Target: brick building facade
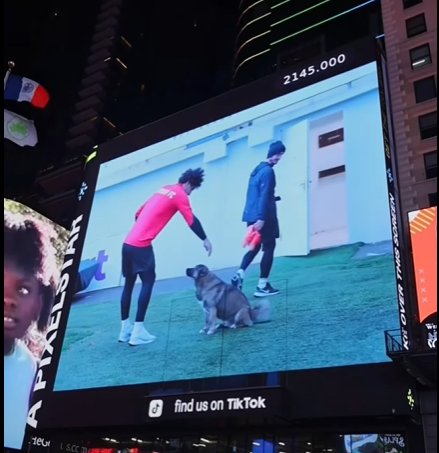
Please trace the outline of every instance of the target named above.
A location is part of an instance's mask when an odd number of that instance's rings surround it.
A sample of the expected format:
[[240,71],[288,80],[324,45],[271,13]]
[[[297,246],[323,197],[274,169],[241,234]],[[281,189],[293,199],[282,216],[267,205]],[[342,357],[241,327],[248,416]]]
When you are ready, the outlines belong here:
[[[388,73],[393,114],[394,131],[399,173],[399,184],[403,215],[410,211],[437,205],[437,0],[382,0],[382,10],[388,66]],[[437,453],[437,392],[421,391],[422,413],[426,453]],[[405,227],[409,222],[404,222]]]
[[398,158],[401,198],[404,213],[437,204],[437,21],[437,0],[382,0],[382,8],[387,56],[396,145]]

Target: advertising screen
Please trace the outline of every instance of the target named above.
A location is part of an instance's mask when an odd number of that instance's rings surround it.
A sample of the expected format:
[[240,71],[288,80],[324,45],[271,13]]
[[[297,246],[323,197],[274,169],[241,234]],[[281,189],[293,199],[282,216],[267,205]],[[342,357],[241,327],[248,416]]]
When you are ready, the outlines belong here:
[[408,452],[405,437],[400,434],[362,434],[360,435],[348,435],[344,436],[345,446],[345,453],[404,453]]
[[412,245],[413,261],[415,279],[417,296],[417,303],[419,314],[419,319],[426,331],[428,349],[437,349],[437,207],[434,207],[416,211],[409,213],[410,233]]
[[45,336],[63,261],[68,235],[66,230],[26,206],[11,200],[4,199],[4,434],[4,448],[22,449],[26,424],[37,367],[46,343]]
[[[102,265],[83,297],[72,305],[55,385],[55,391],[140,384],[241,374],[337,366],[386,361],[382,332],[398,324],[391,231],[376,64],[371,63],[248,109],[233,116],[101,164],[81,261],[100,257]],[[250,224],[264,221],[256,248],[242,246]],[[255,325],[245,329],[232,329],[251,322]]]
[[[64,267],[56,313],[57,334],[47,355],[49,362],[40,371],[41,386],[35,391],[29,426],[36,427],[41,413],[46,393],[66,406],[78,390],[110,404],[123,386],[129,393],[148,385],[156,391],[167,383],[220,378],[267,373],[387,362],[383,332],[406,320],[396,199],[386,118],[383,109],[381,59],[373,45],[364,50],[355,46],[278,74],[103,145],[88,165]],[[75,295],[70,273],[91,263],[97,265],[85,288]],[[117,415],[99,411],[108,423]]]

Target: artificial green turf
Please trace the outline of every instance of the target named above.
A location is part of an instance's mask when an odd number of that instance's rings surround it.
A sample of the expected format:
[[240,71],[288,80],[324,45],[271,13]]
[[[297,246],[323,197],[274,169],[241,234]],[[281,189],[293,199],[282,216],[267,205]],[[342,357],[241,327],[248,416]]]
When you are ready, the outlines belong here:
[[[276,258],[272,274],[272,284],[282,290],[281,295],[271,298],[272,322],[234,331],[224,330],[213,336],[199,335],[204,316],[191,290],[154,297],[148,311],[146,324],[149,331],[159,338],[154,344],[133,348],[117,342],[120,327],[119,300],[110,300],[106,303],[72,306],[60,363],[55,390],[67,390],[191,379],[208,377],[372,363],[386,361],[383,331],[396,327],[398,322],[393,257],[389,255],[372,257],[362,260],[351,260],[362,244],[315,252],[304,258]],[[258,271],[248,273],[244,290],[253,304],[252,293],[256,285]]]

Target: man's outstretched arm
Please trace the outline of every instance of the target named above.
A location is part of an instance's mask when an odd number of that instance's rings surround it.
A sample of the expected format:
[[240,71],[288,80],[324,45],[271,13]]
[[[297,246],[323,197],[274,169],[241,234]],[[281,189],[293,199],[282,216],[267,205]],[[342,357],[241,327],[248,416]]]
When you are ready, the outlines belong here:
[[188,197],[178,197],[177,203],[177,207],[179,211],[192,231],[201,239],[206,250],[210,256],[212,249],[212,245],[208,239],[203,227],[200,221],[193,213]]

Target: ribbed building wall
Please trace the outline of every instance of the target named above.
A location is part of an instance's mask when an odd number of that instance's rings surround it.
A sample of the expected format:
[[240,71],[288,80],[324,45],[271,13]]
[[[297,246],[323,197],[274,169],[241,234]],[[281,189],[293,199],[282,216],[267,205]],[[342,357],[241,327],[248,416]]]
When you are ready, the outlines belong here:
[[374,37],[382,35],[382,26],[379,0],[240,0],[239,4],[236,31],[233,85],[246,84],[280,69],[317,56],[369,35]]
[[[419,116],[437,111],[437,100],[433,99],[420,103],[416,102],[414,91],[414,82],[432,76],[437,79],[437,0],[425,0],[410,8],[404,8],[404,0],[382,0],[382,9],[388,66],[388,70],[397,156],[399,171],[400,196],[404,214],[410,211],[429,206],[429,195],[437,192],[437,178],[427,179],[424,161],[424,154],[437,151],[437,137],[426,140],[421,140],[418,120]],[[433,63],[417,69],[413,69],[410,57],[410,50],[429,43]],[[406,20],[423,13],[425,14],[428,31],[412,38],[407,38]]]
[[117,30],[123,0],[102,0],[100,10],[98,14],[86,66],[78,95],[79,99],[75,106],[76,113],[72,117],[74,125],[68,131],[70,138],[65,145],[72,150],[86,146],[90,149],[95,143],[95,136],[101,120],[101,113],[103,109],[112,59],[112,51]]

